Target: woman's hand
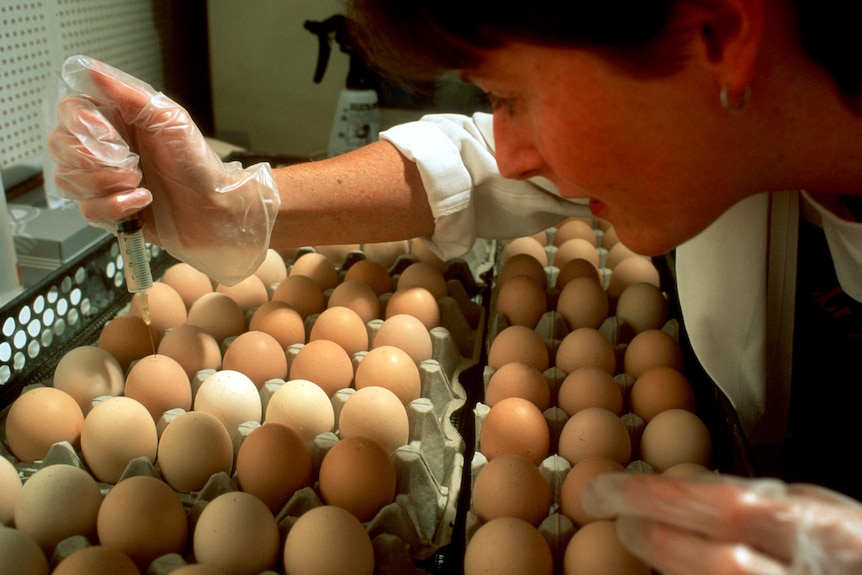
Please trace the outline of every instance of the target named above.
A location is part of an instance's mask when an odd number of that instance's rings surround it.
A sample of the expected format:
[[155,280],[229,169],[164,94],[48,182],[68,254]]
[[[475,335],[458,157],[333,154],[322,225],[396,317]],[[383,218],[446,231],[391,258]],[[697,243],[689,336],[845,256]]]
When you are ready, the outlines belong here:
[[768,479],[753,480],[717,475],[678,478],[652,474],[627,473],[602,475],[590,482],[582,492],[582,502],[586,511],[598,517],[616,517],[618,535],[625,546],[665,575],[737,573],[742,574],[817,574],[848,575],[862,573],[862,506],[854,500],[817,486],[785,483]]
[[103,63],[81,56],[73,56],[65,61],[61,75],[74,94],[61,99],[57,111],[57,127],[48,135],[47,148],[56,164],[55,179],[60,194],[78,202],[82,213],[90,223],[113,231],[117,222],[139,211],[147,240],[164,246],[174,256],[191,264],[222,284],[233,284],[252,273],[264,258],[281,200],[269,166],[262,163],[244,170],[238,163],[224,164],[212,150],[186,111],[174,102],[141,81]]

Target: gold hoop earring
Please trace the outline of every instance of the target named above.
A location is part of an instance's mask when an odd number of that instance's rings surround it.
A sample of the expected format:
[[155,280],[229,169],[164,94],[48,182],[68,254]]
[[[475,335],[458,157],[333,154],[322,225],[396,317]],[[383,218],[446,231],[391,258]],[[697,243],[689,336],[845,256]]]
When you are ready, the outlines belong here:
[[748,85],[744,90],[738,103],[732,103],[730,100],[728,85],[723,85],[719,95],[721,104],[724,110],[729,114],[738,114],[743,112],[747,106],[749,102],[751,94],[751,89]]

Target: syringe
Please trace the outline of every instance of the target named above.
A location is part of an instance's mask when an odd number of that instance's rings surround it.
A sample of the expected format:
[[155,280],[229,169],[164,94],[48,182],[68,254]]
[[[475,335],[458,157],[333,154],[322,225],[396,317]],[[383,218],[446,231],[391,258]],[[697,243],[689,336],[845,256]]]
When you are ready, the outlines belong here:
[[[148,296],[148,290],[153,287],[153,282],[149,259],[149,255],[143,233],[143,226],[138,216],[133,216],[118,223],[116,230],[120,249],[124,264],[124,273],[128,291],[139,296],[140,300],[141,310],[145,324],[150,327],[150,314]],[[151,343],[155,354],[155,346],[150,332]]]

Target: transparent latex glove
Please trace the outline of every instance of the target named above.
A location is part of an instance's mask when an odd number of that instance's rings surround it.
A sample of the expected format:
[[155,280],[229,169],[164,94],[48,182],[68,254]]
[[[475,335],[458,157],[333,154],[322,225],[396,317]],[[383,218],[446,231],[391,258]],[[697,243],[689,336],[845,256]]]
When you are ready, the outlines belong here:
[[665,575],[751,574],[772,575],[848,575],[862,573],[862,506],[850,498],[817,486],[785,483],[770,479],[747,479],[717,475],[709,475],[680,478],[644,473],[613,473],[599,476],[588,484],[582,493],[582,504],[587,512],[598,517],[616,517],[617,532],[624,545]]
[[78,202],[83,216],[94,225],[114,231],[118,222],[138,212],[148,241],[161,245],[173,256],[195,267],[220,283],[231,285],[250,275],[263,260],[281,200],[269,164],[260,164],[244,169],[238,162],[222,163],[185,110],[147,84],[101,62],[82,56],[71,56],[63,65],[62,76],[72,93],[59,101],[56,128],[48,135],[47,148],[56,165],[55,180],[60,195]]

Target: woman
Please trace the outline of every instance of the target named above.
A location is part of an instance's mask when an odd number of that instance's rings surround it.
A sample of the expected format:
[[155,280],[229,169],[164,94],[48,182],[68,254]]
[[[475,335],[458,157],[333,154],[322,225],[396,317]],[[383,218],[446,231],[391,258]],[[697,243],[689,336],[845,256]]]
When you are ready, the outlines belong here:
[[[90,96],[65,99],[58,110],[59,126],[49,139],[60,192],[79,201],[88,220],[109,227],[140,209],[148,238],[224,281],[234,281],[253,270],[266,247],[425,237],[441,257],[455,257],[468,249],[474,238],[522,235],[586,210],[611,221],[622,242],[643,254],[662,254],[676,247],[683,316],[701,363],[735,403],[753,446],[764,451],[801,432],[805,456],[832,450],[805,426],[808,409],[821,409],[822,385],[854,378],[862,286],[862,240],[858,218],[862,179],[859,50],[842,44],[857,36],[843,4],[784,0],[671,0],[603,2],[531,2],[524,9],[482,2],[421,2],[354,0],[350,6],[370,58],[395,74],[421,79],[451,68],[489,93],[494,116],[434,116],[384,132],[380,142],[335,159],[271,171],[265,165],[244,171],[215,159],[185,112],[150,88],[97,62],[79,59],[68,62],[63,75],[73,90]],[[737,479],[681,480],[649,475],[606,476],[592,482],[583,502],[595,515],[616,516],[621,540],[663,573],[854,573],[862,571],[862,510],[857,502],[829,490],[774,481]],[[837,462],[848,476],[852,454]],[[823,377],[813,368],[835,363]],[[827,412],[813,418],[842,423]],[[834,404],[855,405],[843,395]]]

